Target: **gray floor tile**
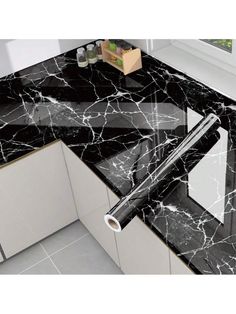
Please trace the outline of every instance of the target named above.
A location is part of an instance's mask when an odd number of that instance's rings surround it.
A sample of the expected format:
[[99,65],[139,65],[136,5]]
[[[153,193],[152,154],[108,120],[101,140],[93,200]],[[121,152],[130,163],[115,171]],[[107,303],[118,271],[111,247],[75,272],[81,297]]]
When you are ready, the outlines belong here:
[[17,274],[23,271],[27,268],[38,262],[46,257],[46,253],[43,250],[39,244],[37,244],[16,255],[11,258],[0,265],[0,274]]
[[41,242],[41,243],[49,255],[64,247],[74,241],[78,239],[87,233],[88,233],[88,230],[84,227],[80,221],[77,221],[57,232],[51,236],[42,241]]
[[52,274],[58,274],[58,273],[55,267],[49,258],[41,262],[27,270],[22,273],[23,274],[28,274],[32,275],[43,274],[47,275]]
[[52,256],[53,261],[58,268],[62,274],[122,274],[121,270],[120,270],[109,256],[93,237],[89,234],[77,242],[67,247],[61,251]]

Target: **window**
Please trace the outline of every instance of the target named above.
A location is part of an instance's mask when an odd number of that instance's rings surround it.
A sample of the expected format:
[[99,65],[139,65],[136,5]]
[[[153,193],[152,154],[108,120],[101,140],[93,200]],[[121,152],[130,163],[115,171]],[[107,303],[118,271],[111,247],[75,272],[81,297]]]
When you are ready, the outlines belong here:
[[220,49],[222,49],[230,53],[232,53],[232,39],[203,39],[201,40]]
[[184,40],[172,40],[173,45],[186,51],[209,63],[235,74],[236,76],[236,40],[232,39],[186,39]]

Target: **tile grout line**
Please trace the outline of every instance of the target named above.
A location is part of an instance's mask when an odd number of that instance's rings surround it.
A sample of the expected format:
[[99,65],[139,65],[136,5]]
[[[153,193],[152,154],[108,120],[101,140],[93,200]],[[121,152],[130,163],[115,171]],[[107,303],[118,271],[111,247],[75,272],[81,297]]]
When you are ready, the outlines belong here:
[[[52,260],[51,259],[50,257],[54,256],[56,254],[61,251],[77,242],[78,242],[83,238],[88,235],[90,234],[88,233],[85,234],[77,239],[71,242],[65,246],[60,249],[56,251],[51,254],[46,253],[47,256],[37,262],[25,269],[20,272],[19,274],[21,274],[28,270],[37,265],[41,262],[46,261],[44,260],[48,259]],[[41,243],[38,244],[44,248],[42,248],[44,251],[45,253],[45,249]]]
[[41,243],[39,243],[41,247],[45,253],[48,257],[51,262],[55,268],[58,274],[61,274],[60,270],[58,268],[48,253],[44,247]]
[[30,266],[18,273],[19,274],[21,274],[35,266],[44,261],[48,259],[48,256],[46,256],[46,257],[42,259]]
[[72,245],[77,242],[78,242],[82,239],[90,234],[91,233],[87,233],[85,234],[79,238],[71,242],[65,246],[60,249],[59,249],[56,251],[48,255],[51,257],[58,253],[59,252]]

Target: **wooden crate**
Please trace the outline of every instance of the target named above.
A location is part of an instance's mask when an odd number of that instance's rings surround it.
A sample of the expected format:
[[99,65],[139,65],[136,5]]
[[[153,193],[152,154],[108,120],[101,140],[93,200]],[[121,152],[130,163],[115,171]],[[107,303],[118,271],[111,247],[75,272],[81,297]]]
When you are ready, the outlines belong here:
[[[132,50],[122,55],[120,55],[112,51],[108,48],[108,42],[107,40],[102,43],[102,50],[103,60],[122,72],[126,75],[139,69],[142,68],[141,50],[138,48]],[[120,66],[110,60],[111,56],[112,56],[118,59],[122,60],[123,64],[124,65]]]

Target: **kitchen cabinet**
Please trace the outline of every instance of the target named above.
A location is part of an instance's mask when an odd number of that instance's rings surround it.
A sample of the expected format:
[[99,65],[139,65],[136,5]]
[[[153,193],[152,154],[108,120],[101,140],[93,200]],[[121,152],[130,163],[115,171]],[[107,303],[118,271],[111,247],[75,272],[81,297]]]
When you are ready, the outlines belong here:
[[61,142],[57,141],[18,160],[0,169],[0,200],[1,204],[0,209],[0,242],[3,250],[7,258],[8,258],[78,219],[72,192],[62,149]]
[[170,252],[170,266],[171,274],[180,274],[185,275],[190,274],[194,274],[189,267],[186,266],[182,260],[171,251]]
[[120,262],[120,266],[122,270],[125,274],[170,274],[169,251],[168,247],[136,216],[126,227],[126,228],[119,233],[116,234],[117,245],[119,254]]
[[[63,148],[70,178],[75,201],[77,208],[79,218],[81,221],[100,244],[112,258],[119,267],[119,261],[114,232],[109,229],[105,224],[104,219],[104,215],[113,205],[115,201],[115,194],[107,188],[107,187],[97,175],[82,161],[65,145],[63,143]],[[109,190],[110,199],[108,195]]]
[[110,204],[110,208],[113,208],[118,202],[120,200],[115,193],[108,188],[107,189],[109,202]]
[[173,253],[169,249],[161,239],[155,234],[136,216],[121,233],[115,233],[108,228],[104,221],[104,214],[115,205],[119,200],[115,193],[108,188],[87,165],[76,156],[66,145],[62,144],[70,178],[75,201],[77,208],[79,218],[91,233],[122,270],[125,274],[169,274],[192,273],[188,267]]

